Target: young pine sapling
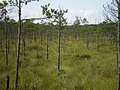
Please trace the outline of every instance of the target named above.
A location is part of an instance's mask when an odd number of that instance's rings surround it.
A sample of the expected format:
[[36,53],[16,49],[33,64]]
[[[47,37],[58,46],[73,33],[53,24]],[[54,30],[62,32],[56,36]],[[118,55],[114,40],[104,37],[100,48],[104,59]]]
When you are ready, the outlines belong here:
[[43,6],[41,6],[42,8],[43,15],[47,16],[48,18],[53,20],[53,24],[54,22],[57,26],[58,24],[59,29],[58,27],[58,73],[60,70],[60,49],[61,35],[61,30],[63,29],[63,25],[67,24],[65,17],[64,19],[64,14],[68,12],[68,10],[58,9],[60,10],[56,9],[51,9],[53,8],[49,9],[50,4],[47,5]]

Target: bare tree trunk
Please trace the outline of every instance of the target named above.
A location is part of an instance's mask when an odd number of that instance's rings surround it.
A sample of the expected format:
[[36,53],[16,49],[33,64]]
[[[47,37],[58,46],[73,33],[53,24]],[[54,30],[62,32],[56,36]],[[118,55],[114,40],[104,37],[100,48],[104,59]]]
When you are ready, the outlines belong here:
[[61,33],[59,29],[58,34],[58,73],[60,70],[60,45],[61,37]]
[[9,90],[9,84],[10,86],[9,82],[10,84],[10,79],[9,75],[7,75],[6,80],[6,90]]
[[15,88],[19,87],[18,86],[18,78],[19,70],[19,66],[20,52],[20,47],[21,33],[22,26],[21,23],[22,25],[21,18],[21,0],[19,0],[19,22],[18,35],[18,43],[17,52],[17,56],[16,69],[16,73],[15,84]]

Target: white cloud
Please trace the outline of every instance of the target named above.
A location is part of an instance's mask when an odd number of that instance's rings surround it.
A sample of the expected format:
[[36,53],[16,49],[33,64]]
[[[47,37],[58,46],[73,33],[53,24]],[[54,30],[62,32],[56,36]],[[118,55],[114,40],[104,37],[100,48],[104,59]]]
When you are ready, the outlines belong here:
[[[100,13],[96,10],[94,9],[78,9],[80,10],[73,9],[69,9],[67,14],[65,14],[65,18],[66,17],[69,24],[73,24],[74,20],[75,20],[75,16],[78,16],[84,18],[84,17],[87,18],[90,23],[95,23],[95,19],[99,16]],[[25,18],[31,18],[36,17],[37,18],[38,17],[42,17],[42,14],[41,9],[35,9],[33,10],[28,7],[24,7],[23,9],[22,7],[22,19]],[[12,12],[10,16],[14,19],[18,20],[18,12],[13,12],[13,14]]]
[[81,9],[77,10],[73,9],[69,9],[67,14],[65,15],[68,19],[68,22],[72,23],[71,22],[73,23],[74,19],[75,21],[75,16],[78,16],[82,18],[87,18],[90,23],[95,23],[95,18],[97,18],[98,17],[100,13],[99,14],[98,10],[94,9]]
[[96,12],[97,14],[97,10],[91,9],[82,9],[77,12],[85,16],[86,17],[93,16]]
[[22,18],[27,18],[36,17],[40,17],[41,16],[41,12],[38,10],[32,10],[25,8],[23,8],[22,11]]
[[95,10],[91,9],[86,9],[84,13],[85,16],[90,16],[94,14],[95,12]]
[[[29,8],[22,8],[21,13],[22,17],[21,15],[22,19],[29,18],[37,17],[35,18],[39,17],[42,17],[41,10],[37,10],[36,8],[36,10],[32,10]],[[13,19],[18,20],[18,12],[16,8],[12,13],[9,14],[9,16]]]

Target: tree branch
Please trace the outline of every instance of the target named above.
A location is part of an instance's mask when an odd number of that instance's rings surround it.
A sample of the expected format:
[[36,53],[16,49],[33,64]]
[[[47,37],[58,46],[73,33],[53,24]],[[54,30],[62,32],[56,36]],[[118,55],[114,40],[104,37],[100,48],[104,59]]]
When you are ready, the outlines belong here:
[[119,3],[119,1],[117,0],[115,0],[118,5]]

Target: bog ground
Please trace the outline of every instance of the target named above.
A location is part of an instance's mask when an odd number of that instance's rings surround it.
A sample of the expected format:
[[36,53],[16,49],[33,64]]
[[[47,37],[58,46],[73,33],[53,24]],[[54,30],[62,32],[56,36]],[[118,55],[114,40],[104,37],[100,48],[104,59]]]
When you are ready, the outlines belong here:
[[[61,69],[59,73],[58,74],[57,63],[57,45],[58,43],[56,38],[55,38],[51,41],[49,41],[49,56],[47,61],[46,56],[46,39],[44,39],[41,45],[40,40],[31,40],[30,45],[30,47],[28,47],[28,42],[26,42],[26,51],[25,58],[23,55],[22,50],[21,48],[21,56],[20,60],[21,60],[19,76],[19,89],[24,88],[31,90],[116,90],[117,88],[117,75],[116,54],[116,50],[115,45],[111,45],[108,43],[104,45],[101,45],[98,49],[97,44],[97,42],[91,43],[89,44],[89,48],[86,47],[86,42],[82,43],[82,38],[78,40],[74,39],[61,40]],[[16,54],[13,47],[14,47],[14,43],[11,41],[9,53],[9,65],[10,66],[6,67],[5,60],[5,51],[3,47],[1,54],[0,52],[0,56],[1,57],[0,64],[0,74],[1,72],[0,79],[0,90],[5,89],[6,85],[6,75],[9,74],[10,78],[10,88],[13,89],[15,84],[15,78]],[[22,44],[21,47],[22,48]]]

